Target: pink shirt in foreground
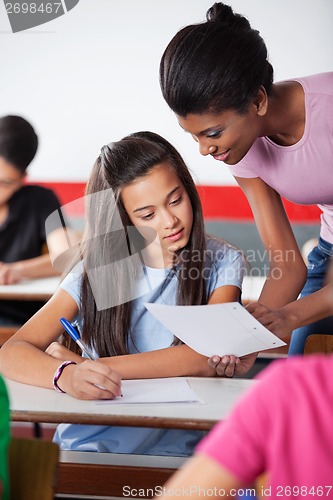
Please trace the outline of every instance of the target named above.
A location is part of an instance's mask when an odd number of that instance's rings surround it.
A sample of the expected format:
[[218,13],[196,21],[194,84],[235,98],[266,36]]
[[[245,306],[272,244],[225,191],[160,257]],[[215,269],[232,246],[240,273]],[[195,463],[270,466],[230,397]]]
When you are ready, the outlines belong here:
[[[271,498],[301,497],[306,498],[333,498],[333,356],[317,355],[297,357],[276,361],[258,377],[260,381],[251,388],[239,402],[227,420],[218,424],[200,443],[195,451],[208,455],[235,476],[245,485],[253,485],[257,476],[264,472],[268,473],[268,482],[267,487],[271,487]],[[303,487],[303,496],[300,488],[299,495],[287,495],[290,487]],[[312,486],[315,494],[310,493]],[[322,494],[318,491],[322,488]]]
[[306,120],[304,134],[299,142],[291,146],[281,146],[274,143],[267,137],[258,138],[246,156],[237,164],[229,167],[232,174],[237,177],[251,178],[259,177],[276,190],[280,195],[293,202],[306,205],[317,204],[323,213],[321,217],[321,238],[333,244],[333,72],[329,72],[302,78],[293,79],[302,85],[305,97],[305,108]]

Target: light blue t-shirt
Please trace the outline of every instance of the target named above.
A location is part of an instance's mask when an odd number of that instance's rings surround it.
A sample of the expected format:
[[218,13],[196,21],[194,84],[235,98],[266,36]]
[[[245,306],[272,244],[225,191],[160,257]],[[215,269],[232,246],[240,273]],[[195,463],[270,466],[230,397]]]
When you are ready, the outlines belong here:
[[[121,427],[62,424],[58,426],[54,440],[59,443],[61,449],[83,451],[180,456],[188,456],[192,454],[193,449],[203,436],[204,432],[179,430]],[[129,340],[129,353],[147,352],[169,347],[174,340],[173,334],[162,325],[145,307],[143,303],[150,302],[175,305],[178,285],[178,278],[176,273],[170,273],[170,269],[156,269],[145,267],[140,280],[138,280],[136,298],[133,303],[131,326],[131,336]],[[204,270],[206,278],[205,280],[208,298],[214,290],[222,286],[231,285],[241,288],[245,267],[243,256],[241,252],[219,238],[206,236],[206,250]],[[82,273],[76,269],[67,276],[60,286],[71,295],[80,307],[80,293]],[[150,291],[146,293],[148,279]]]

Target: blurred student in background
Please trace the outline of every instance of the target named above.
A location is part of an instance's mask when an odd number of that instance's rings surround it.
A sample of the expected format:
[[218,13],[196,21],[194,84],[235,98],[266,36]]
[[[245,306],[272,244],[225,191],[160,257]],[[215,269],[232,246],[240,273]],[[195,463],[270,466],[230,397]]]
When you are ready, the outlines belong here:
[[[32,126],[23,118],[19,116],[5,116],[0,119],[0,285],[13,284],[27,278],[31,279],[59,274],[52,266],[48,253],[42,254],[46,241],[45,220],[52,212],[60,208],[60,202],[56,196],[51,190],[35,185],[25,185],[27,170],[36,153],[38,145],[38,138]],[[0,325],[24,324],[41,306],[41,302],[6,301],[0,300]],[[56,253],[56,247],[62,243],[63,232],[61,228],[58,238],[56,230],[50,239]]]

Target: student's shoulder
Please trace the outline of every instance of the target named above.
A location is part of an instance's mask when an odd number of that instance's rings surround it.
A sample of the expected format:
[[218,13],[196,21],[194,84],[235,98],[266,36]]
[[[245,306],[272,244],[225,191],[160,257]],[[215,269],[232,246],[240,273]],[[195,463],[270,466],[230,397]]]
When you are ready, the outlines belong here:
[[77,262],[67,271],[65,278],[70,277],[70,279],[77,279],[77,278],[82,276],[84,272],[84,265],[83,260],[81,260]]
[[13,197],[13,201],[20,202],[29,203],[29,207],[35,206],[46,205],[50,205],[56,208],[60,207],[60,203],[58,198],[54,192],[50,189],[37,185],[30,184],[22,186],[20,190],[15,193]]
[[28,207],[30,211],[33,210],[41,211],[41,214],[45,212],[51,213],[51,212],[60,208],[60,202],[58,198],[54,192],[50,189],[37,185],[24,185],[15,195],[15,203],[18,204],[24,203]]
[[20,191],[25,196],[29,197],[46,198],[50,198],[50,197],[58,199],[56,195],[53,190],[50,189],[43,186],[32,184],[27,184],[22,187]]
[[62,281],[60,284],[60,287],[66,289],[66,287],[71,285],[76,282],[81,282],[83,276],[84,270],[84,268],[83,261],[79,261],[67,272]]
[[211,253],[214,258],[224,258],[229,257],[234,259],[236,258],[243,259],[243,253],[240,249],[223,239],[219,237],[212,235],[206,234],[206,250]]

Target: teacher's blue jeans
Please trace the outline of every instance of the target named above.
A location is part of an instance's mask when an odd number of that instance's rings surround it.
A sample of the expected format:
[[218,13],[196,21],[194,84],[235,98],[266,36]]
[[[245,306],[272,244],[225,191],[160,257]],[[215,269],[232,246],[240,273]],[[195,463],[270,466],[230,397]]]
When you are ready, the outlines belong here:
[[16,326],[18,325],[18,321],[13,320],[12,318],[8,318],[4,316],[0,316],[0,326],[3,327],[7,327]]
[[[301,293],[300,298],[309,295],[322,288],[325,284],[326,274],[333,255],[333,244],[327,242],[320,237],[318,244],[310,253],[308,257],[308,274],[306,283]],[[289,350],[289,355],[303,354],[305,341],[309,335],[318,333],[329,334],[333,334],[333,315],[317,322],[297,329],[292,332],[291,340]]]

